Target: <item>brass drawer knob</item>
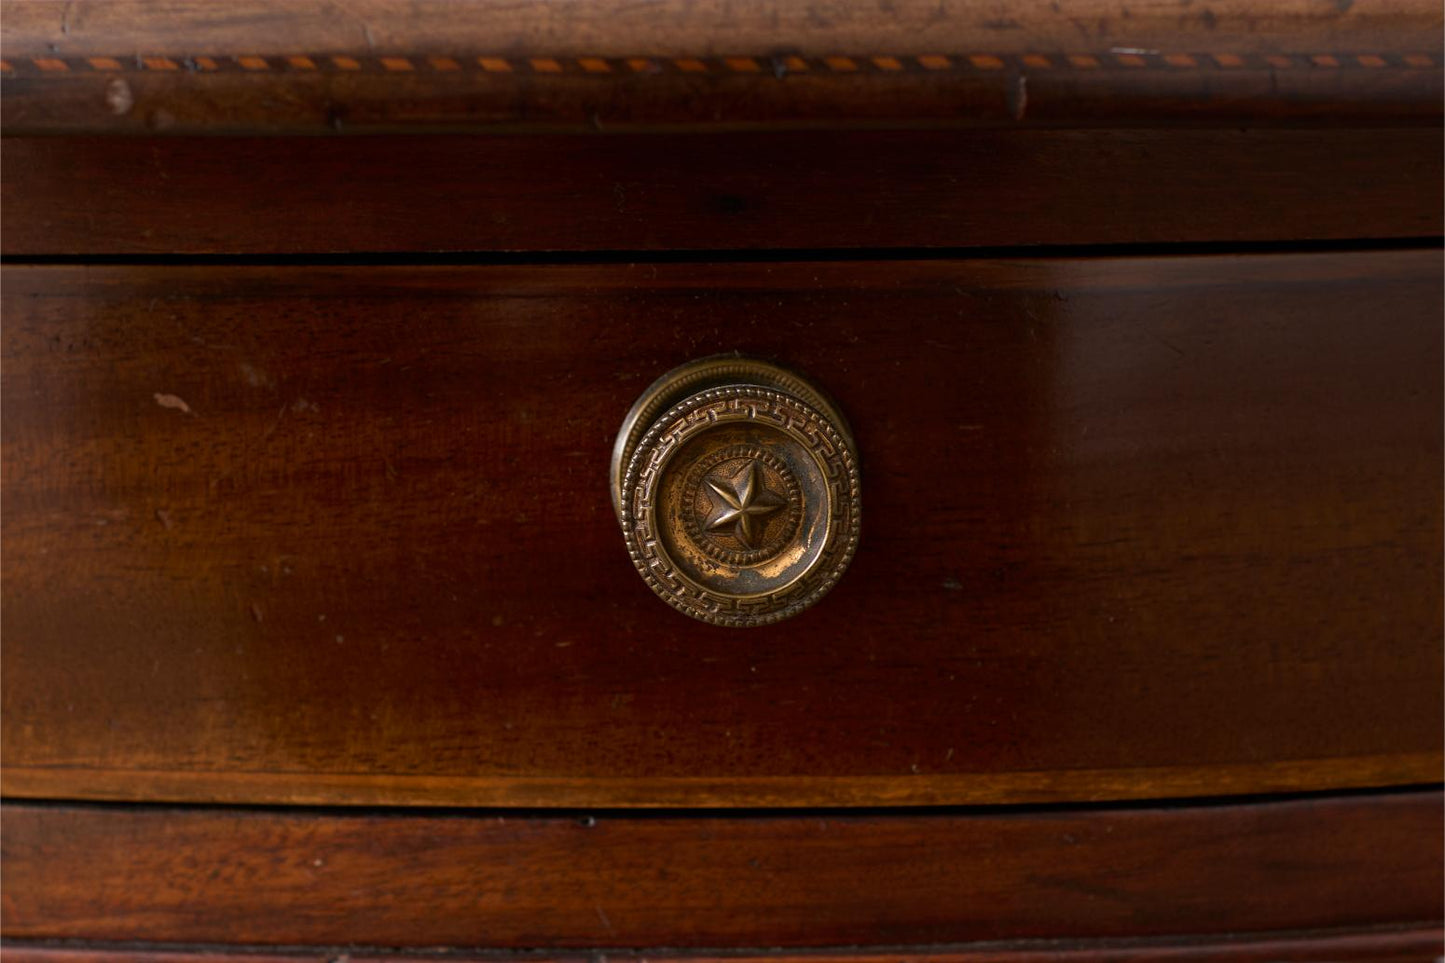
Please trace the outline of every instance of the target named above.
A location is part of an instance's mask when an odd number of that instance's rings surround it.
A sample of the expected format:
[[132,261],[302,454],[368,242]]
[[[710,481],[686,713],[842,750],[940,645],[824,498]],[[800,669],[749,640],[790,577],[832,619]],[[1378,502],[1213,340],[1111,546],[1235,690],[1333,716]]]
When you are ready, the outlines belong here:
[[847,423],[826,396],[799,376],[764,361],[728,356],[699,360],[675,369],[654,383],[630,410],[613,448],[612,495],[631,558],[642,577],[661,598],[683,613],[712,624],[741,627],[764,625],[795,615],[821,598],[841,576],[855,552],[860,527],[860,495],[855,446]]

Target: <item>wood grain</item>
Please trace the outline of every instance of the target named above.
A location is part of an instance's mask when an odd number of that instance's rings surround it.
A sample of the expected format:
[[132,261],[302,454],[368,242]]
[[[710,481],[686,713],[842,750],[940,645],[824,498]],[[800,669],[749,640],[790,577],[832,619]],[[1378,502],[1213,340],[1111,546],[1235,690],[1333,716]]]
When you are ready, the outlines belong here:
[[75,0],[66,10],[41,0],[6,0],[0,7],[7,24],[2,48],[9,54],[89,56],[123,52],[178,56],[209,54],[283,55],[301,50],[335,53],[393,50],[445,55],[465,40],[504,54],[609,57],[731,55],[773,50],[820,56],[876,53],[931,54],[943,49],[1029,53],[1103,42],[1109,46],[1177,49],[1181,42],[1202,43],[1240,53],[1276,53],[1282,50],[1349,46],[1386,52],[1418,49],[1445,25],[1439,6],[1420,0],[1380,0],[1367,4],[1343,4],[1313,0],[1217,0],[1196,11],[1166,2],[1123,3],[1119,0],[1074,0],[1065,7],[1046,0],[1015,0],[1005,12],[978,3],[940,7],[928,0],[896,0],[886,6],[836,4],[823,9],[786,0],[673,0],[643,5],[618,0],[481,0],[461,5],[438,0],[353,0],[343,8],[321,0],[234,0],[221,11],[209,0],[171,0],[163,6],[144,0]]
[[[22,796],[282,802],[632,806],[894,804],[1153,797],[1435,782],[1441,775],[1441,264],[1436,250],[1358,254],[1126,259],[526,267],[13,267],[5,270],[0,425],[3,429],[3,791]],[[608,498],[607,463],[613,434],[634,397],[658,374],[687,359],[733,349],[786,362],[834,393],[855,427],[863,465],[864,538],[851,570],[821,606],[777,627],[739,632],[692,623],[658,602],[630,567]]]
[[880,5],[814,5],[769,0],[633,3],[623,0],[495,0],[459,5],[431,1],[362,0],[343,7],[317,0],[240,0],[218,9],[203,0],[155,4],[129,0],[11,0],[5,3],[0,121],[8,133],[108,131],[258,132],[411,129],[605,129],[674,126],[906,125],[1352,123],[1439,123],[1442,84],[1439,5],[1413,0],[1352,4],[1302,0],[1267,5],[1228,0],[1191,10],[1187,4],[1082,0],[1067,6],[1035,0],[998,9],[907,0]]
[[[1445,77],[1437,54],[1413,54],[1424,62],[1333,51],[1280,57],[1287,70],[1260,56],[1239,69],[1218,69],[1220,54],[1207,51],[1182,53],[1196,68],[1172,69],[1163,55],[1151,55],[1152,70],[1124,66],[1146,58],[1098,51],[1051,55],[1050,69],[1028,70],[1024,58],[981,54],[1000,68],[973,70],[970,54],[950,51],[947,70],[930,70],[919,57],[907,73],[871,68],[873,58],[845,59],[865,66],[832,72],[820,61],[801,72],[783,73],[784,58],[748,55],[746,72],[726,66],[731,58],[714,59],[700,78],[683,68],[640,79],[627,65],[634,57],[609,62],[605,76],[588,73],[579,59],[563,71],[434,71],[426,58],[372,56],[364,69],[293,72],[285,68],[196,72],[175,61],[165,68],[119,72],[90,68],[86,59],[33,58],[31,64],[66,63],[64,72],[37,67],[8,75],[0,89],[0,128],[7,134],[316,134],[400,132],[623,132],[685,130],[1080,127],[1255,126],[1439,126]],[[1072,68],[1073,56],[1111,69]],[[1350,63],[1347,69],[1320,69],[1320,60]],[[465,52],[447,61],[479,62],[482,58]],[[119,63],[127,54],[117,51],[103,61]],[[1363,66],[1365,60],[1387,63],[1381,70]],[[300,51],[300,60],[319,59],[312,51]]]
[[[871,950],[775,950],[765,953],[731,952],[721,955],[704,952],[608,950],[607,957],[623,963],[902,963],[1138,963],[1161,961],[1174,963],[1434,963],[1443,950],[1441,928],[1427,927],[1378,927],[1362,931],[1335,929],[1306,934],[1282,933],[1230,938],[1201,936],[1126,940],[1014,941],[944,946],[918,946],[886,952]],[[2,947],[10,963],[332,963],[344,957],[357,963],[419,963],[437,958],[435,953],[410,955],[347,946],[344,953],[328,949],[276,952],[237,947],[196,951],[134,947],[122,943],[104,946],[6,941]],[[525,953],[525,963],[581,963],[595,959],[593,953],[530,950]],[[452,951],[444,958],[457,963],[523,963],[522,955],[496,951],[483,954]]]
[[1236,934],[1278,930],[1411,924],[1438,918],[1442,896],[1439,792],[1212,807],[887,816],[832,814],[730,817],[549,817],[336,815],[295,812],[9,805],[4,812],[4,931],[8,937],[252,944],[495,947],[768,947]]
[[9,138],[0,154],[0,244],[7,255],[60,255],[710,249],[865,248],[1300,241],[1441,236],[1445,229],[1438,130],[1155,130],[1151,131],[817,132],[607,137],[460,135],[333,139]]

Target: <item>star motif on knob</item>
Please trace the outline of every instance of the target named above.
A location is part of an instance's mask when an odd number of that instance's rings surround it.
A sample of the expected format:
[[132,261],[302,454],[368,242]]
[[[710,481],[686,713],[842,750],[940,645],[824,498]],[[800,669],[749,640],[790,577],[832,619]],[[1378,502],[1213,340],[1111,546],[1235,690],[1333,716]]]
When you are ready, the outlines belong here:
[[757,460],[749,460],[734,477],[719,479],[710,476],[705,482],[715,495],[713,515],[708,519],[706,526],[709,531],[726,530],[746,548],[755,548],[754,537],[759,534],[759,519],[777,510],[787,503],[785,499],[767,489],[759,477],[759,466]]

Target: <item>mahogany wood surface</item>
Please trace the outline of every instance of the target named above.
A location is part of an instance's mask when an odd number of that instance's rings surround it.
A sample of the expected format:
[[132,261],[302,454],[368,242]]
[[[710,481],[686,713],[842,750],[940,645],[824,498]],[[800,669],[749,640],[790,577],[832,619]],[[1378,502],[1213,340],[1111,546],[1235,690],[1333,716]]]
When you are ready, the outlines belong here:
[[[684,128],[730,129],[911,127],[1122,126],[1304,124],[1345,125],[1435,125],[1441,121],[1442,57],[1428,52],[1399,56],[1335,51],[1251,58],[1239,69],[1215,66],[1226,54],[1210,51],[1111,55],[1108,48],[1044,56],[1048,68],[1030,71],[1023,56],[974,55],[996,66],[978,70],[967,53],[939,56],[950,66],[935,72],[924,57],[848,57],[846,72],[796,57],[687,58],[667,66],[632,68],[630,63],[659,64],[650,58],[580,59],[535,73],[531,59],[515,61],[500,75],[478,65],[488,59],[467,51],[443,60],[467,67],[439,69],[405,52],[369,56],[361,66],[293,71],[291,60],[326,63],[327,59],[304,49],[254,73],[238,55],[213,72],[190,69],[191,57],[156,70],[118,50],[103,58],[31,58],[29,67],[9,72],[0,88],[0,126],[8,134],[163,133],[207,134],[344,133],[395,131],[639,131]],[[875,60],[910,64],[907,72],[874,67]],[[1174,69],[1167,56],[1184,57],[1195,69]],[[683,63],[702,63],[706,77],[695,77]],[[604,77],[589,72],[586,63],[603,64]],[[97,69],[89,65],[96,59],[122,67]],[[38,65],[64,63],[63,72]],[[1320,60],[1348,67],[1319,67]]]
[[1430,237],[1445,233],[1439,130],[1178,130],[817,132],[580,137],[561,135],[326,138],[9,138],[0,152],[0,244],[9,255],[254,254],[556,250],[754,250],[1254,242]]
[[[3,471],[3,788],[12,796],[210,801],[561,806],[871,805],[1156,797],[1435,782],[1441,775],[1441,264],[1438,250],[1300,255],[855,263],[264,267],[7,267],[0,383]],[[858,437],[863,477],[863,540],[851,570],[819,607],[773,628],[728,631],[685,619],[654,598],[632,568],[609,503],[607,464],[614,431],[642,387],[676,363],[731,349],[778,360],[812,377],[838,398]]]
[[1442,795],[1424,792],[1221,806],[882,816],[834,813],[701,817],[405,815],[112,807],[7,805],[4,814],[4,932],[8,937],[249,944],[414,947],[776,947],[1227,934],[1422,923],[1440,918]]
[[1203,9],[1157,0],[1129,3],[1118,0],[1015,0],[1006,7],[976,3],[940,5],[929,0],[893,0],[886,4],[811,4],[782,0],[668,0],[642,5],[622,0],[475,0],[462,4],[438,0],[353,0],[344,7],[321,0],[233,0],[221,8],[209,0],[74,0],[65,8],[39,0],[5,0],[0,7],[6,22],[5,50],[21,53],[91,56],[115,53],[179,56],[242,52],[272,57],[303,49],[332,54],[403,50],[425,55],[449,53],[462,38],[487,42],[498,54],[621,57],[640,52],[660,56],[715,56],[778,51],[818,57],[890,50],[915,56],[947,49],[1025,53],[1097,43],[1175,50],[1206,39],[1225,51],[1272,54],[1291,48],[1355,46],[1385,51],[1428,49],[1445,22],[1439,7],[1424,0],[1386,0],[1352,4],[1311,0],[1215,0]]
[[365,0],[343,6],[314,0],[240,0],[223,5],[192,0],[160,4],[122,0],[10,0],[2,6],[7,27],[0,45],[0,120],[8,132],[285,131],[540,128],[596,129],[670,126],[968,125],[1301,122],[1439,122],[1442,84],[1439,6],[1419,0],[1359,4],[1301,0],[1265,5],[1237,0],[1199,5],[1111,0],[946,5],[918,0],[848,5],[748,0],[635,4],[624,0],[496,0],[459,4]]
[[[1433,963],[1445,949],[1445,935],[1438,926],[1410,926],[1221,937],[1209,936],[1116,940],[1020,940],[944,946],[917,946],[886,951],[874,949],[776,949],[766,953],[686,951],[640,952],[608,949],[606,958],[623,963],[922,963],[1145,963],[1352,963]],[[440,959],[454,963],[595,963],[597,951],[529,951],[525,953],[460,951],[405,954],[354,947],[278,951],[238,947],[190,950],[128,944],[62,944],[11,940],[0,945],[9,963],[339,963],[418,963]]]

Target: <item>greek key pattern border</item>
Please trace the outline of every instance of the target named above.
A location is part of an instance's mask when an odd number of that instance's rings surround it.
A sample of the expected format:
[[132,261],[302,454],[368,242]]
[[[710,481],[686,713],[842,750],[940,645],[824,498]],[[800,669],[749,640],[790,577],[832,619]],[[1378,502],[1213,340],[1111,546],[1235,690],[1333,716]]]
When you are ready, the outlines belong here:
[[[732,386],[704,391],[666,412],[638,445],[624,477],[622,523],[632,562],[653,591],[679,611],[706,622],[727,627],[750,627],[775,623],[800,612],[826,594],[843,574],[856,550],[860,528],[860,490],[857,466],[848,447],[822,416],[805,403],[778,392],[753,386]],[[767,421],[816,453],[827,477],[830,490],[829,540],[807,574],[782,591],[754,599],[739,600],[708,591],[682,576],[659,548],[651,509],[662,471],[675,448],[697,434],[725,421]]]

